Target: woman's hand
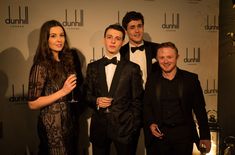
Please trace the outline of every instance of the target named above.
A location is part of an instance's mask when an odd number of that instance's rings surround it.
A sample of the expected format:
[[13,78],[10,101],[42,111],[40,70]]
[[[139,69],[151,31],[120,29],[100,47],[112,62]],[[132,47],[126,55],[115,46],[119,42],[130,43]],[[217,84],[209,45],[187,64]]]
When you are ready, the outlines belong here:
[[63,88],[62,86],[62,90],[66,96],[68,94],[76,87],[77,80],[76,82],[77,79],[76,74],[71,74],[66,80],[64,83]]

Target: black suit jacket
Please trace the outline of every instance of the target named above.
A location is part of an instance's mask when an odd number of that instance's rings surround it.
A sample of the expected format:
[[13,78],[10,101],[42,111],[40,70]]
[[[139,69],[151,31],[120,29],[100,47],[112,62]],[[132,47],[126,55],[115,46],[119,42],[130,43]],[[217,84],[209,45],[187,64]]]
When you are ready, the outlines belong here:
[[[122,59],[118,62],[109,92],[106,84],[105,67],[104,63],[103,58],[89,64],[88,65],[86,79],[86,84],[87,100],[88,102],[94,110],[91,120],[90,134],[90,138],[91,142],[100,145],[104,144],[104,135],[109,133],[112,139],[116,140],[123,143],[129,143],[135,130],[140,127],[141,114],[142,106],[141,99],[143,95],[143,91],[141,73],[139,66],[129,61]],[[111,106],[109,108],[111,112],[107,118],[102,109],[97,110],[96,105],[96,99],[99,97],[111,97],[114,99]],[[107,120],[109,125],[107,127]]]
[[[151,72],[156,71],[160,71],[160,68],[157,62],[156,61],[154,65],[151,64],[153,64],[152,59],[156,59],[156,55],[157,49],[159,44],[157,43],[146,41],[144,41],[144,45],[146,54],[147,70],[147,76],[150,75]],[[130,52],[129,43],[128,43],[121,47],[120,52],[121,56],[128,60],[130,60]]]
[[[207,113],[205,107],[205,102],[202,90],[200,83],[198,79],[198,75],[183,70],[177,69],[177,73],[179,76],[179,90],[178,90],[180,98],[180,102],[183,113],[184,118],[186,119],[186,123],[192,128],[192,137],[194,142],[198,143],[199,139],[197,132],[195,123],[193,117],[192,110],[196,117],[199,127],[199,131],[200,139],[210,139],[210,133],[208,123]],[[160,127],[162,124],[162,115],[160,98],[161,96],[161,91],[160,74],[152,74],[147,81],[144,98],[144,121],[148,132],[145,133],[146,139],[147,140],[146,145],[150,145],[152,140],[155,138],[151,133],[149,126],[153,123],[157,123]],[[182,135],[184,132],[182,130]]]

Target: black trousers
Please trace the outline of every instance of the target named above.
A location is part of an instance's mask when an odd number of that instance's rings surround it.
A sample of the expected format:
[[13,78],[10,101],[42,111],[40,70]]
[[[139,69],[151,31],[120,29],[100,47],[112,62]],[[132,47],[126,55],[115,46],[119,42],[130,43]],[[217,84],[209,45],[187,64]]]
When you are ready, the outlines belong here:
[[169,127],[163,126],[162,129],[161,129],[164,135],[163,139],[160,139],[156,137],[152,142],[150,146],[148,147],[147,151],[147,155],[192,155],[193,147],[193,142],[191,132],[189,127],[185,125],[181,125],[179,126]]
[[136,155],[138,143],[140,135],[141,128],[140,130],[140,128],[138,129],[137,130],[133,135],[133,138],[131,142],[131,154],[129,155]]
[[131,155],[131,144],[126,144],[120,143],[116,141],[112,141],[111,139],[108,139],[106,143],[107,144],[101,145],[103,146],[99,145],[96,145],[92,143],[92,149],[93,155],[110,155],[111,142],[112,143],[113,143],[115,147],[117,154],[118,155]]

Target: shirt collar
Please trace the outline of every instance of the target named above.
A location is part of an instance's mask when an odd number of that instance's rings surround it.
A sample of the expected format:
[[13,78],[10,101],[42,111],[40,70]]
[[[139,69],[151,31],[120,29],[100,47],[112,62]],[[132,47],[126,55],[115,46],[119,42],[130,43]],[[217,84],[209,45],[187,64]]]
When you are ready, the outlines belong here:
[[[137,47],[137,46],[134,45],[129,42],[129,47]],[[144,41],[142,41],[142,43],[138,45],[138,47],[143,45],[144,45]]]
[[117,60],[120,61],[120,56],[121,58],[119,51],[117,54],[112,56],[113,57],[110,57],[107,55],[103,56],[109,59],[112,59],[114,57],[117,57]]

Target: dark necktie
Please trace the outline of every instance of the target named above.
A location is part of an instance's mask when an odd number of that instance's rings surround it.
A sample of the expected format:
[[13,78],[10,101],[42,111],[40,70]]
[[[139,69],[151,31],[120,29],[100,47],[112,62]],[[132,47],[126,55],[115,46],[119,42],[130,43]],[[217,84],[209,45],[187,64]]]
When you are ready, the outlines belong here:
[[109,59],[105,57],[104,60],[104,62],[105,66],[111,64],[111,63],[117,65],[118,62],[117,57],[113,57],[112,59]]
[[138,50],[143,51],[144,49],[144,45],[142,45],[138,47],[131,47],[131,50],[133,54],[136,50]]

